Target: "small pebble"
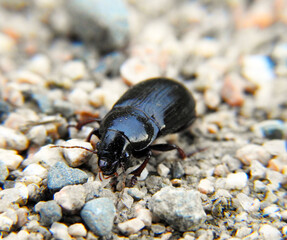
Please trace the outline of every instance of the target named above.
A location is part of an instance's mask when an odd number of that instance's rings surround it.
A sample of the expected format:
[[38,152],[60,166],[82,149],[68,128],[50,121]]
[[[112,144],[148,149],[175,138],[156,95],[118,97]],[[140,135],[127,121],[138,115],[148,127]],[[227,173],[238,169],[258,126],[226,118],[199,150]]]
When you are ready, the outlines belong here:
[[184,169],[181,163],[182,162],[177,161],[173,164],[172,171],[172,177],[178,179],[182,177],[183,177],[184,173],[185,175]]
[[8,54],[14,51],[16,46],[15,47],[16,43],[10,36],[9,38],[9,36],[2,33],[0,35],[0,54]]
[[81,184],[86,182],[88,178],[88,175],[83,171],[79,169],[75,169],[68,167],[65,163],[61,162],[59,162],[49,169],[47,180],[47,185],[49,189],[54,190],[58,190],[67,185]]
[[61,151],[60,152],[58,148],[52,148],[50,147],[54,145],[48,145],[40,148],[40,150],[33,155],[30,160],[32,162],[29,162],[29,159],[25,159],[24,164],[25,162],[25,166],[27,166],[32,163],[39,163],[43,166],[48,169],[56,164],[56,163],[61,162],[65,162],[64,158]]
[[186,190],[182,188],[165,187],[152,196],[150,203],[150,207],[153,213],[156,216],[165,221],[169,224],[174,228],[180,231],[187,231],[191,229],[198,229],[201,223],[205,220],[206,216],[201,203],[200,197],[198,192],[193,190]]
[[238,200],[240,204],[245,211],[250,212],[248,213],[254,212],[254,213],[259,211],[260,207],[260,201],[257,199],[252,199],[252,198],[247,196],[247,195],[243,193],[238,193],[236,197]]
[[266,192],[267,188],[267,187],[262,181],[256,180],[254,182],[254,191],[257,192]]
[[73,80],[77,80],[85,77],[86,75],[86,68],[83,62],[74,60],[75,61],[70,61],[64,64],[62,68],[62,74],[63,76]]
[[225,101],[231,106],[242,106],[244,102],[244,88],[243,90],[244,85],[242,80],[239,76],[235,75],[230,75],[225,78],[221,92],[221,95],[224,101]]
[[46,55],[42,54],[36,54],[38,55],[34,55],[30,60],[27,67],[29,70],[34,72],[43,76],[47,76],[50,73],[51,69],[51,63],[49,59]]
[[266,175],[266,167],[263,166],[260,162],[256,160],[252,160],[251,162],[250,169],[250,174],[253,179],[261,179],[265,177]]
[[129,195],[130,195],[137,200],[143,199],[146,194],[147,193],[135,187],[133,188],[129,188],[128,191]]
[[226,179],[226,188],[229,189],[236,189],[240,190],[247,186],[248,181],[248,177],[246,173],[242,172],[237,172],[239,173],[232,173],[228,174],[227,178]]
[[[1,160],[0,161],[0,185],[1,183],[2,185],[8,176],[9,175],[9,171],[5,163]],[[1,158],[1,152],[0,154],[0,160]]]
[[236,156],[242,163],[246,165],[250,165],[252,160],[257,160],[265,166],[267,165],[270,158],[271,158],[270,154],[266,151],[264,147],[257,145],[253,144],[249,144],[241,148],[236,151]]
[[135,208],[136,212],[136,218],[137,218],[144,222],[145,226],[146,226],[150,227],[152,222],[152,214],[149,209],[144,208],[138,204]]
[[[63,154],[65,159],[71,167],[77,167],[88,161],[90,157],[91,157],[93,153],[84,149],[78,148],[63,148]],[[71,139],[64,143],[63,146],[71,147],[76,146],[83,147],[88,149],[92,151],[93,149],[91,143],[84,141],[75,139]]]
[[16,183],[14,187],[15,188],[8,188],[1,191],[0,192],[0,199],[2,199],[10,203],[17,203],[21,205],[23,205],[27,203],[28,197],[28,189],[26,185],[22,183]]
[[128,220],[124,222],[118,224],[118,227],[121,232],[126,235],[130,235],[139,232],[142,228],[146,227],[145,226],[144,222],[137,218],[133,218],[133,219]]
[[77,223],[73,224],[68,227],[68,231],[69,235],[70,235],[74,237],[85,237],[87,235],[87,231],[85,227],[82,223]]
[[20,151],[22,151],[28,148],[29,142],[26,136],[23,134],[13,129],[1,126],[0,127],[0,148],[9,149]]
[[130,85],[134,85],[146,79],[154,77],[160,76],[160,71],[158,67],[154,64],[142,59],[138,58],[130,58],[123,63],[120,69],[120,71],[121,75],[125,82],[126,82]]
[[159,175],[163,177],[167,177],[170,171],[171,170],[162,163],[160,163],[157,168],[157,171]]
[[214,192],[215,188],[214,190],[214,186],[212,182],[207,179],[204,179],[200,180],[200,181],[198,185],[198,190],[202,193],[206,194],[210,194]]
[[164,233],[166,231],[166,227],[162,224],[158,223],[159,224],[153,224],[152,223],[151,228],[154,234],[158,235]]
[[204,93],[204,100],[206,105],[209,109],[213,109],[213,110],[217,108],[219,106],[220,102],[220,97],[218,93],[216,91],[208,89]]
[[276,228],[268,224],[263,224],[259,229],[259,233],[261,237],[265,240],[271,239],[274,240],[278,240],[282,239],[282,236],[279,230]]
[[11,228],[13,225],[13,220],[8,217],[1,214],[0,217],[0,231],[2,231],[9,232]]
[[[84,0],[72,0],[67,6],[68,13],[72,16],[70,19],[72,27],[72,31],[81,39],[91,44],[101,51],[106,52],[113,51],[111,50],[121,49],[125,47],[127,43],[129,34],[128,12],[124,1],[118,0],[104,0],[94,0],[90,1]],[[86,26],[92,26],[94,27],[91,29],[87,29]]]
[[266,120],[259,123],[257,123],[252,127],[252,131],[259,137],[265,137],[269,139],[282,139],[284,136],[284,132],[286,128],[283,121],[279,120]]
[[17,151],[11,150],[1,149],[0,147],[0,160],[4,165],[5,163],[6,167],[10,170],[16,170],[23,160],[23,157],[20,155],[18,155]]
[[247,227],[242,227],[238,229],[237,230],[235,234],[235,236],[239,238],[240,239],[241,239],[251,234],[252,233],[252,229]]
[[27,134],[29,141],[40,146],[43,146],[46,142],[46,141],[48,134],[46,128],[44,126],[40,125],[41,126],[35,126],[30,129]]
[[62,216],[62,210],[60,206],[55,202],[57,201],[49,200],[51,201],[44,202],[40,202],[36,204],[34,208],[36,212],[39,212],[40,214],[40,222],[45,226],[49,226],[55,222],[61,220]]
[[24,169],[23,172],[24,176],[37,176],[43,179],[47,177],[48,172],[47,169],[38,164],[34,163],[35,164],[31,164]]
[[104,236],[109,234],[111,231],[113,226],[116,210],[114,204],[112,200],[108,198],[97,198],[86,203],[81,211],[81,216],[82,218],[89,228],[91,230],[96,234],[100,236]]
[[57,222],[54,222],[51,227],[50,230],[50,231],[55,239],[61,239],[70,240],[71,238],[69,234],[68,233],[68,228],[65,224]]
[[269,217],[275,220],[277,219],[281,220],[280,208],[277,205],[273,204],[269,206],[264,208],[263,211],[263,216],[265,217]]
[[269,140],[271,141],[266,141],[262,146],[272,155],[284,155],[286,153],[287,149],[286,140]]
[[121,198],[121,202],[129,209],[131,208],[134,201],[134,200],[128,193],[128,189],[125,188],[123,191],[122,197]]
[[54,194],[54,200],[64,209],[68,211],[76,211],[81,209],[85,203],[86,196],[85,189],[82,185],[74,185],[70,186],[67,186],[63,187],[60,191]]

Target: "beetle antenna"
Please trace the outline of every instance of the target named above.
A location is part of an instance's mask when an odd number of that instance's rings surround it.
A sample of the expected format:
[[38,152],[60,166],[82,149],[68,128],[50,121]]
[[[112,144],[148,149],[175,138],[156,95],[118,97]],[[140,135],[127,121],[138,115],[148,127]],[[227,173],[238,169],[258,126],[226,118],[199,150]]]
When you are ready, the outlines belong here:
[[50,148],[64,148],[68,149],[77,148],[83,149],[90,152],[94,154],[97,154],[97,151],[93,150],[80,146],[50,146]]

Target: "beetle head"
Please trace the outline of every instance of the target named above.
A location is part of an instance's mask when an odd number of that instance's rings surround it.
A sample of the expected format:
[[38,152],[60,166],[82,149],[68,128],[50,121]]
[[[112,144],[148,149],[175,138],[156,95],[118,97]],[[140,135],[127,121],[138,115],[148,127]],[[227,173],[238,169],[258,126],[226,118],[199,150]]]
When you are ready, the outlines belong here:
[[112,130],[107,130],[106,132],[101,139],[101,142],[99,143],[97,148],[98,152],[98,165],[103,174],[109,176],[115,174],[117,170],[120,166],[122,166],[129,160],[131,153],[131,148],[130,143],[127,139],[121,132]]

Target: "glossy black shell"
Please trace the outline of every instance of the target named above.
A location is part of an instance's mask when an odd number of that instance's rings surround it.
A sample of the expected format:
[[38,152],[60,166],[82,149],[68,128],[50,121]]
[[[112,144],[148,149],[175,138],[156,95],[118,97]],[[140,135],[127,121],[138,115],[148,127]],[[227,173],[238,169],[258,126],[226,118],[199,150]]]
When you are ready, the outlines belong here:
[[195,102],[190,92],[180,83],[176,81],[164,78],[154,78],[142,82],[129,89],[115,104],[110,112],[106,115],[101,124],[99,130],[100,135],[104,136],[107,130],[117,131],[124,135],[132,145],[134,151],[139,151],[148,147],[157,137],[180,131],[188,127],[195,120]]

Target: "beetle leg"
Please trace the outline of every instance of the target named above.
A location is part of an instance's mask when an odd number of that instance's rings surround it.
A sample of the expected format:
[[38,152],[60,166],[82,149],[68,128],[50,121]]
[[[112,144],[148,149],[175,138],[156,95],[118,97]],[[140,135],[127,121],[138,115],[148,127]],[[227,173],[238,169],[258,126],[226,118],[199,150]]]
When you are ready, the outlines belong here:
[[79,130],[81,130],[82,127],[90,123],[97,122],[100,124],[102,120],[102,119],[93,118],[91,119],[87,119],[80,121],[75,125],[68,125],[68,127],[74,127]]
[[131,185],[134,186],[137,181],[137,177],[139,177],[149,161],[152,155],[152,153],[150,149],[149,150],[147,153],[146,159],[144,161],[140,166],[130,173],[134,175],[131,180]]
[[90,142],[92,136],[94,135],[98,137],[100,140],[100,136],[99,129],[95,129],[91,131],[86,139],[87,142]]
[[181,148],[174,144],[154,144],[156,145],[152,145],[149,147],[151,150],[164,151],[177,150],[178,154],[179,154],[180,158],[184,159],[186,158],[186,154],[185,153]]

